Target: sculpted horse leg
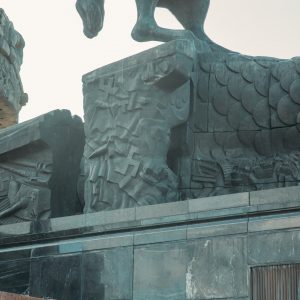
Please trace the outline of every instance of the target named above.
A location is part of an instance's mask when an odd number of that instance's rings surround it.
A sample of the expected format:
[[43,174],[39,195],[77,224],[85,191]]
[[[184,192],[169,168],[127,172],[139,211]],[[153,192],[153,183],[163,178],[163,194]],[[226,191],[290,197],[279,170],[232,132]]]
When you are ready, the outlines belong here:
[[[132,34],[133,39],[140,42],[146,41],[150,41],[157,40],[155,41],[167,42],[179,38],[194,38],[192,32],[185,30],[177,30],[162,28],[158,26],[155,20],[154,15],[155,9],[158,5],[160,0],[136,0],[136,3],[138,15],[137,22],[133,29]],[[170,0],[166,2],[171,2],[174,0]],[[180,0],[185,2],[187,0]]]
[[83,22],[84,32],[84,33],[88,38],[92,38],[96,36],[102,28],[103,27],[104,13],[104,0],[77,0],[76,4],[76,8]]
[[210,0],[160,0],[158,4],[159,7],[167,8],[176,18],[182,25],[185,29],[193,32],[195,36],[202,40],[208,38],[204,32],[204,22],[206,18],[208,10],[210,4]]
[[[213,48],[225,50],[208,39],[204,32],[203,27],[204,22],[207,12],[209,6],[210,0],[136,0],[138,16],[137,22],[132,32],[132,37],[137,41],[158,41],[167,42],[176,39],[181,39],[188,38],[193,39],[198,43],[200,39],[203,44],[209,43]],[[104,17],[104,0],[77,0],[76,7],[82,19],[84,28],[84,33],[88,38],[92,38],[96,36],[102,28]],[[186,29],[182,30],[177,30],[162,28],[157,25],[154,16],[155,9],[157,6],[164,7],[170,10],[182,25]]]
[[169,9],[172,13],[182,25],[185,29],[190,31],[200,40],[206,42],[213,51],[232,52],[228,50],[209,39],[205,33],[204,28],[204,24],[210,4],[210,0],[160,0],[157,6],[163,7]]

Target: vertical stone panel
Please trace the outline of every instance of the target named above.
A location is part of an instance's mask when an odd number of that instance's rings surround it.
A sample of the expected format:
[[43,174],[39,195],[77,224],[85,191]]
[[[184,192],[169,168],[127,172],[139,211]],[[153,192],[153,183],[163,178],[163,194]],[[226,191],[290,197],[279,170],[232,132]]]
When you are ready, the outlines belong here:
[[164,300],[166,299],[179,300],[186,299],[185,283],[187,256],[187,251],[185,243],[177,243],[173,243],[157,244],[149,246],[137,247],[134,253],[134,287],[133,300]]
[[45,258],[31,260],[30,285],[30,295],[38,297],[50,297],[61,300],[81,300],[81,254],[75,254],[77,255],[57,256],[52,256]]
[[120,247],[112,249],[93,252],[83,254],[82,267],[82,300],[107,300],[111,299],[118,300],[131,300],[132,298],[133,259],[133,251],[132,247]]
[[278,231],[280,232],[266,233],[261,233],[253,234],[249,235],[248,252],[248,261],[249,265],[261,265],[273,263],[277,264],[291,262],[291,263],[300,262],[300,231]]
[[247,271],[246,247],[247,241],[245,236],[236,236],[234,237],[225,237],[205,239],[196,240],[188,244],[189,263],[188,261],[186,280],[187,284],[187,300],[226,298],[235,298],[248,296]]

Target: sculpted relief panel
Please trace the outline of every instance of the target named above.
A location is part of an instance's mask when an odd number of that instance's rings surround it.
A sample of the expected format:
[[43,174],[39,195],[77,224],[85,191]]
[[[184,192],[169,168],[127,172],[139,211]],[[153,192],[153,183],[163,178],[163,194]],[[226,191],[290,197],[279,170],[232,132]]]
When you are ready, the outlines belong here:
[[[0,224],[36,220],[44,220],[50,218],[50,207],[51,191],[48,184],[52,174],[52,163],[53,159],[50,150],[45,147],[31,147],[30,152],[27,149],[27,155],[21,152],[11,155],[0,162]],[[35,151],[33,156],[31,151]],[[41,158],[37,161],[37,156]]]
[[82,211],[77,194],[76,185],[79,174],[80,160],[82,156],[84,140],[83,135],[83,125],[80,119],[72,116],[69,111],[54,111],[26,122],[0,130],[0,224],[4,224],[28,221],[38,221],[45,220],[50,217],[58,217],[76,214]]
[[300,106],[297,100],[300,90],[299,58],[284,60],[262,57],[249,57],[236,54],[227,54],[219,58],[199,55],[197,103],[192,113],[196,116],[203,116],[203,109],[207,111],[207,117],[192,123],[193,127],[195,148],[192,165],[191,198],[197,197],[253,190],[286,186],[298,184],[299,180],[300,147],[299,118]]
[[[107,74],[100,75],[93,73],[86,75],[84,79],[84,96],[86,145],[84,154],[86,178],[85,191],[85,212],[129,207],[173,201],[178,199],[178,181],[177,177],[167,164],[167,156],[170,144],[170,137],[171,129],[187,121],[190,105],[190,78],[192,59],[182,53],[174,53],[173,47],[167,46],[158,52],[158,57],[148,59],[151,53],[141,54],[137,62],[129,58],[128,63],[134,65],[111,74],[109,69]],[[160,57],[165,51],[169,56]],[[188,64],[181,66],[186,60]]]
[[[284,60],[263,57],[249,57],[234,53],[206,51],[195,47],[195,42],[178,40],[103,68],[86,75],[84,79],[85,112],[87,144],[85,150],[85,172],[86,176],[85,207],[86,212],[168,202],[193,198],[246,191],[295,185],[299,183],[300,147],[299,118],[300,106],[298,99],[300,85],[299,58]],[[165,48],[175,54],[165,55]],[[151,56],[151,52],[161,56],[155,59]],[[177,58],[170,63],[172,56]],[[144,60],[143,64],[137,63]]]

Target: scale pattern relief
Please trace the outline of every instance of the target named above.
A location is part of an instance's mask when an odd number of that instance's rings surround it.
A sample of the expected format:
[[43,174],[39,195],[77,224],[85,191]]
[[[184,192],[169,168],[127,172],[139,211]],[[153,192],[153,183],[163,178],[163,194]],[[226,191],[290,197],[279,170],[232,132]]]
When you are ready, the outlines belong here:
[[[191,189],[190,197],[198,197],[293,185],[298,185],[299,180],[300,150],[299,116],[300,108],[300,59],[282,60],[265,57],[250,57],[237,54],[227,54],[216,58],[212,56],[198,57],[198,72],[197,99],[191,122],[193,130],[195,152],[192,158],[191,166],[191,186],[182,189]],[[206,118],[198,118],[203,115],[203,110],[208,114]]]

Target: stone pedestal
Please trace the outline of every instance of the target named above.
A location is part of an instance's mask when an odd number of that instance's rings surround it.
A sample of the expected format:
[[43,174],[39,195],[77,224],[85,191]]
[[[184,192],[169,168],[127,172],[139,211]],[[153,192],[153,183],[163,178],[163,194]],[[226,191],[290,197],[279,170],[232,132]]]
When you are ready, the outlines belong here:
[[83,125],[80,118],[71,116],[70,111],[54,111],[26,122],[4,129],[0,131],[0,224],[37,220],[47,220],[50,216],[55,217],[77,214],[82,211],[77,195],[77,181],[79,174],[80,162],[83,150],[84,139],[83,134]]
[[23,50],[25,43],[21,35],[14,29],[13,25],[9,20],[4,11],[0,7],[0,128],[8,127],[13,124],[17,123],[19,112],[22,106],[26,104],[27,100],[27,94],[24,93],[19,73],[23,58]]
[[[85,194],[85,214],[68,216],[79,211],[75,195],[82,143],[82,124],[65,112],[54,112],[0,132],[1,209],[0,230],[0,289],[9,292],[26,293],[38,297],[52,297],[62,300],[125,300],[209,300],[222,299],[249,300],[253,294],[253,280],[272,266],[274,274],[286,274],[281,270],[300,270],[300,219],[299,156],[299,59],[284,61],[266,58],[252,58],[241,55],[198,51],[190,41],[175,41],[84,75],[84,97],[86,142],[84,154]],[[293,187],[271,188],[289,185]]]
[[83,77],[84,87],[85,131],[87,139],[85,149],[85,212],[114,209],[226,194],[297,185],[300,181],[300,131],[299,122],[300,104],[299,100],[300,88],[300,59],[282,60],[264,57],[251,57],[225,51],[213,52],[195,47],[192,41],[180,40],[171,42],[94,71]]
[[253,271],[260,267],[300,264],[300,187],[288,187],[254,192],[204,198],[164,204],[95,213],[51,219],[45,228],[34,226],[35,222],[5,225],[0,226],[0,290],[22,293],[27,290],[32,296],[65,300],[110,300],[156,300],[161,299],[184,300],[226,299],[235,300],[250,300]]

